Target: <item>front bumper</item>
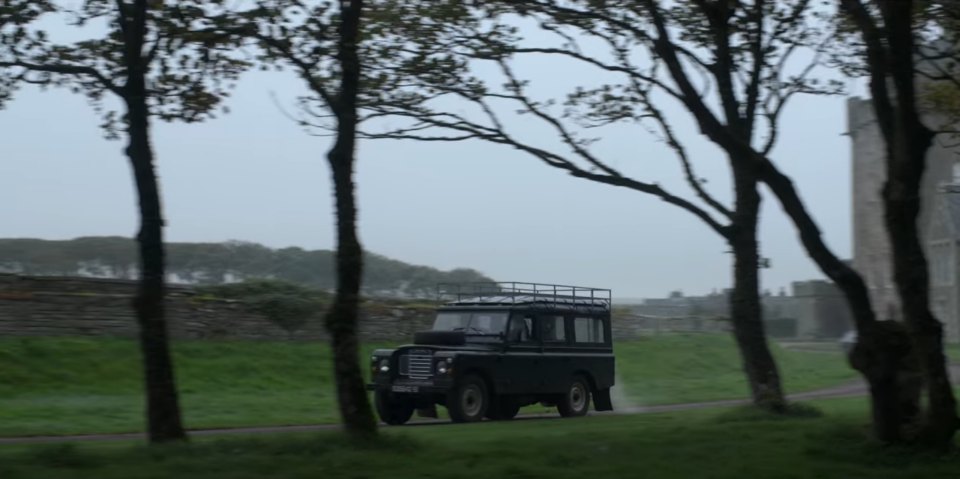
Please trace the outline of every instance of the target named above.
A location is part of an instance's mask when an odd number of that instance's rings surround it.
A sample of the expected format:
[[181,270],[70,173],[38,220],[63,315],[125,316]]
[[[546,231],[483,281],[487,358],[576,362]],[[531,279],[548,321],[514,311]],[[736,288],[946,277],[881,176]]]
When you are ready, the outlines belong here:
[[450,391],[453,386],[452,378],[441,377],[428,380],[418,380],[402,378],[389,379],[391,378],[376,379],[371,383],[366,384],[367,391],[382,391],[400,394],[444,394]]

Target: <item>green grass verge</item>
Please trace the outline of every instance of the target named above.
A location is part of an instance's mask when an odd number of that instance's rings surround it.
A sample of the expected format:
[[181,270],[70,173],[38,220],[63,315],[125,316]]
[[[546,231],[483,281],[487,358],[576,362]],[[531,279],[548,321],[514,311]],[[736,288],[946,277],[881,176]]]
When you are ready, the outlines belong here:
[[[79,338],[0,338],[0,436],[140,431],[143,427],[141,374],[136,343],[130,340]],[[175,342],[174,353],[185,424],[190,428],[326,423],[337,421],[328,346],[314,343],[227,341]],[[672,336],[617,344],[618,369],[627,392],[640,404],[657,404],[745,397],[747,393],[739,358],[730,337],[718,335]],[[797,391],[834,385],[854,377],[838,355],[776,350],[788,390]],[[365,359],[373,346],[366,345],[361,359]],[[544,408],[535,406],[529,410],[540,413]]]
[[[142,376],[136,342],[119,339],[48,338],[0,339],[0,435],[49,434],[138,431],[143,429]],[[337,421],[329,348],[316,343],[226,341],[177,342],[173,350],[185,424],[191,428],[229,427],[243,425],[300,424]],[[364,346],[364,358],[375,347]]]
[[950,344],[945,346],[946,354],[948,358],[952,361],[960,361],[960,345],[954,344]]
[[865,403],[860,399],[820,403],[825,414],[804,414],[794,418],[774,418],[751,411],[726,409],[650,415],[593,417],[571,420],[546,420],[431,427],[385,428],[380,440],[363,443],[353,442],[336,433],[307,433],[221,438],[196,438],[188,444],[147,447],[125,443],[101,444],[96,443],[0,447],[0,476],[6,479],[141,478],[213,479],[308,478],[461,478],[520,478],[581,479],[585,477],[673,479],[678,478],[731,479],[754,478],[800,479],[899,478],[926,479],[955,477],[960,464],[960,456],[931,454],[877,445],[864,437]]
[[[628,396],[640,405],[652,405],[748,397],[748,391],[739,355],[732,338],[726,335],[679,335],[656,337],[644,340],[616,344],[617,369]],[[812,352],[783,349],[774,343],[770,343],[787,392],[801,392],[833,386],[856,379],[857,375],[847,364],[841,352]]]

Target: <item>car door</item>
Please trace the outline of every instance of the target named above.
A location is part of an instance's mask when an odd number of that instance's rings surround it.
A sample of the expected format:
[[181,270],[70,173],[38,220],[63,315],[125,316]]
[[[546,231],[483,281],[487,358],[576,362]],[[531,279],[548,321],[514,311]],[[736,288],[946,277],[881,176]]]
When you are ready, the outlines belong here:
[[537,319],[534,314],[520,312],[512,314],[507,326],[506,343],[504,350],[499,359],[496,374],[499,378],[496,380],[498,393],[506,394],[519,394],[536,393],[540,391],[544,383],[541,373],[541,367],[542,356]]
[[552,312],[540,314],[538,318],[543,348],[543,358],[541,362],[543,383],[540,392],[549,393],[560,393],[565,392],[573,375],[575,363],[572,359],[572,352],[570,346],[571,336],[568,332],[569,317],[561,313]]

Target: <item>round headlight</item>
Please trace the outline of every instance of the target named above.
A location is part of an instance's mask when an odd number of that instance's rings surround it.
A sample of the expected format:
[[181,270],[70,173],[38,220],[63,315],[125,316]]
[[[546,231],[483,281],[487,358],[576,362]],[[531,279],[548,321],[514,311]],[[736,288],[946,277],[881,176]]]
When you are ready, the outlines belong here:
[[448,371],[448,365],[446,361],[439,361],[437,365],[437,373],[440,374],[446,374]]
[[381,373],[385,373],[389,372],[390,369],[389,364],[389,360],[387,359],[383,359],[379,362],[378,369]]

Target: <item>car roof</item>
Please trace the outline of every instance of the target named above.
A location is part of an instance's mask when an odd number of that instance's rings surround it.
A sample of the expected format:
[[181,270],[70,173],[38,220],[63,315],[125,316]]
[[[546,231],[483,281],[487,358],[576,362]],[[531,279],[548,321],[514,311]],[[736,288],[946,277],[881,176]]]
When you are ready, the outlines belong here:
[[[610,289],[537,283],[505,282],[488,282],[486,283],[442,283],[438,285],[438,299],[447,307],[484,307],[556,309],[597,312],[610,312],[612,300]],[[445,303],[444,299],[454,299]]]
[[562,297],[544,297],[520,295],[504,295],[502,296],[481,296],[462,299],[445,303],[443,307],[452,308],[459,308],[476,306],[487,307],[518,308],[556,309],[601,312],[607,312],[611,308],[608,301],[601,299]]

